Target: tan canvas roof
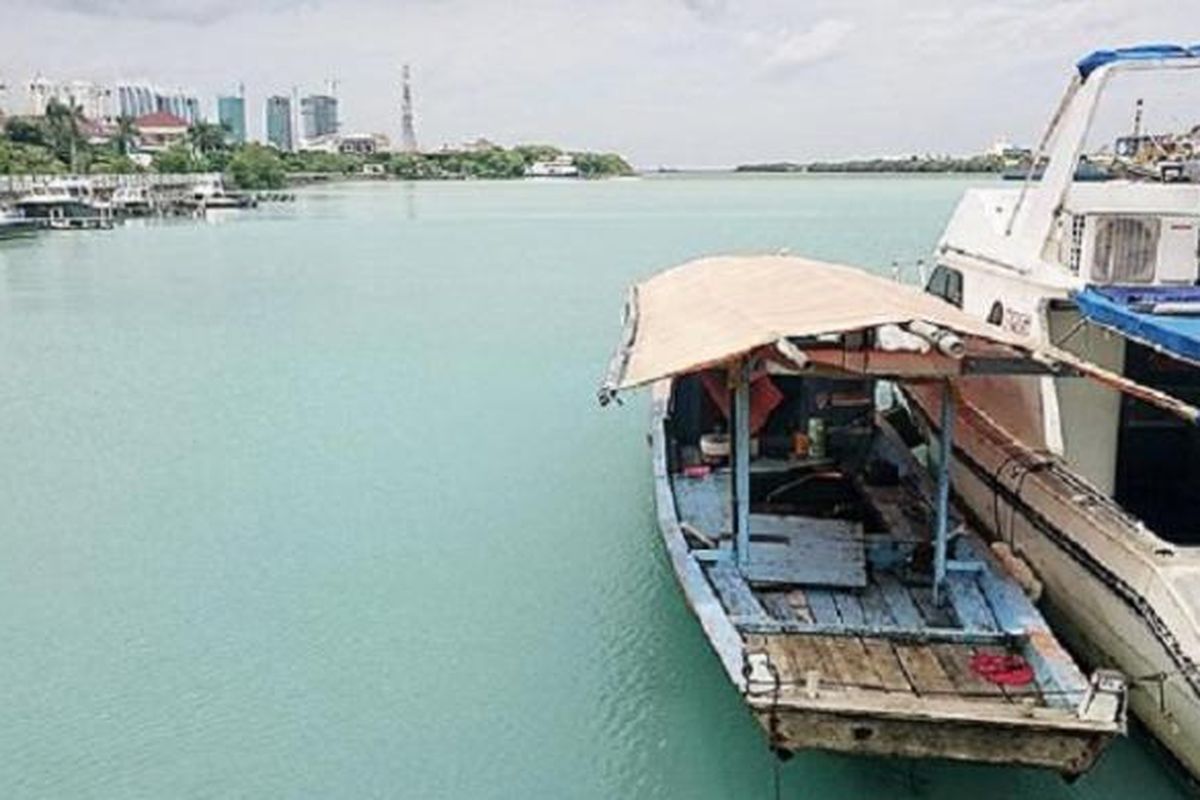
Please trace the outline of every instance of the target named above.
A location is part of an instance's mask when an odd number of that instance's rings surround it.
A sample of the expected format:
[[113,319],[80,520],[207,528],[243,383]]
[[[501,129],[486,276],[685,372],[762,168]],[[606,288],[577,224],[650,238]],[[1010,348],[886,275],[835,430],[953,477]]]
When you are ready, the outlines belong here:
[[792,256],[711,256],[668,269],[634,286],[627,306],[626,333],[601,392],[601,400],[615,392],[723,363],[784,339],[851,332],[891,324],[903,326],[919,321],[985,342],[1010,346],[1046,364],[1058,364],[1195,421],[1197,410],[1159,391],[1142,386],[1056,348],[1033,346],[1028,340],[973,317],[937,297],[856,268]]
[[864,329],[889,324],[906,324],[918,319],[963,334],[976,335],[991,341],[1020,346],[1023,342],[1007,332],[975,319],[942,300],[921,291],[851,267],[791,256],[723,256],[700,259],[660,273],[634,287],[636,326],[625,366],[616,388],[628,388],[730,359],[786,337],[805,337]]

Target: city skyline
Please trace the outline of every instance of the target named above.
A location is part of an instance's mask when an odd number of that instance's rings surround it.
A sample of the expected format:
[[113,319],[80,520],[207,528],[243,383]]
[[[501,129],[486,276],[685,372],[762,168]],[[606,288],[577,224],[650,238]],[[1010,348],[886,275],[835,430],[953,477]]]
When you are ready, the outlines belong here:
[[728,0],[621,0],[585,11],[588,25],[579,25],[582,5],[566,0],[529,0],[516,15],[477,0],[418,0],[398,5],[377,0],[258,0],[196,0],[184,6],[162,0],[16,0],[0,38],[0,79],[12,85],[32,74],[112,80],[123,74],[154,74],[170,85],[192,86],[209,103],[233,81],[246,81],[253,138],[260,138],[266,97],[301,86],[303,94],[318,92],[335,79],[346,129],[384,132],[401,142],[400,64],[413,63],[424,143],[463,141],[481,135],[503,142],[557,141],[571,147],[621,151],[641,165],[726,165],[745,161],[934,152],[979,152],[1000,135],[1023,143],[1036,139],[1078,56],[1098,47],[1175,38],[1188,28],[1186,10],[1165,0],[997,0],[985,3],[914,0],[900,8],[880,0],[838,3],[819,0],[799,6],[779,0],[737,3]]

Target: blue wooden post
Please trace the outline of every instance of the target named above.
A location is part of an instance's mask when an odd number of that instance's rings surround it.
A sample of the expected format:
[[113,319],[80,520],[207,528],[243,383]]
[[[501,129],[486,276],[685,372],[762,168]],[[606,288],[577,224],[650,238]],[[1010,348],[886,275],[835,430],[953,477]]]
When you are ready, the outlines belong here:
[[733,467],[733,508],[734,546],[737,565],[741,568],[748,563],[750,542],[749,518],[750,512],[750,363],[748,358],[742,360],[730,375],[733,385],[732,421],[733,425],[732,445]]
[[941,404],[941,430],[939,440],[939,451],[934,566],[933,598],[935,603],[940,602],[940,595],[946,572],[949,513],[950,464],[952,457],[952,446],[954,422],[954,398],[951,383],[948,379],[943,384]]

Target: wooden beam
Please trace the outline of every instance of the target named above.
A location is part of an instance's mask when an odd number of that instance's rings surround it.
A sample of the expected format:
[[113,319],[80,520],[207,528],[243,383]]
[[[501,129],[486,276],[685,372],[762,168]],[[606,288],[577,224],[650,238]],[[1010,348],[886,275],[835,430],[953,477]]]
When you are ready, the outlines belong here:
[[750,359],[741,359],[731,371],[733,422],[733,462],[734,471],[732,487],[734,539],[737,565],[742,568],[749,562],[750,529]]
[[854,625],[778,620],[767,617],[765,613],[753,612],[747,615],[731,615],[731,620],[742,634],[782,634],[824,636],[843,636],[873,638],[895,642],[937,642],[998,645],[1010,645],[1024,639],[1005,631],[990,631],[935,627],[908,628],[899,626]]
[[951,382],[947,379],[943,385],[941,404],[941,424],[939,442],[938,476],[934,541],[935,547],[933,595],[935,605],[940,602],[940,594],[946,573],[949,516],[950,462],[953,456],[952,444],[954,425],[954,410],[955,398]]

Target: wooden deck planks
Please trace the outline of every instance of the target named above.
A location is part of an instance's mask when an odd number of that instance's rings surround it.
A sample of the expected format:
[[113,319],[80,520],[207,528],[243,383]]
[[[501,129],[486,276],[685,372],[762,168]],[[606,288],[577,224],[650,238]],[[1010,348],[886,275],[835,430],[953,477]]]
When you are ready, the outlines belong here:
[[709,579],[730,616],[753,619],[770,620],[769,616],[753,592],[733,565],[725,563],[715,563],[707,571]]
[[895,643],[894,648],[898,659],[917,694],[953,694],[955,690],[954,684],[941,665],[930,645],[920,644],[907,644]]
[[798,619],[786,592],[760,591],[757,595],[763,607],[772,618],[783,621],[790,621]]
[[813,622],[812,614],[808,604],[807,595],[803,590],[795,589],[787,593],[787,599],[797,620],[801,622],[809,623]]
[[879,679],[883,689],[890,692],[912,692],[913,688],[891,642],[882,639],[864,638],[861,641],[865,651]]
[[957,621],[948,608],[934,604],[931,587],[926,586],[910,587],[908,593],[915,606],[920,609],[920,614],[926,626],[936,627],[953,628],[957,627]]
[[861,594],[859,598],[866,624],[879,627],[889,626],[896,624],[893,616],[889,610],[881,588],[876,581],[872,581]]
[[952,644],[937,644],[931,646],[941,666],[953,683],[957,691],[973,697],[992,698],[1002,701],[1006,701],[1006,696],[1001,687],[976,674],[969,664],[975,652],[975,647]]
[[1000,628],[986,598],[977,583],[975,572],[949,573],[945,585],[953,610],[962,628],[969,630],[996,631]]
[[841,620],[847,625],[862,626],[866,625],[865,616],[862,604],[857,596],[848,592],[833,592],[834,602]]
[[895,620],[897,625],[908,628],[918,629],[926,626],[923,618],[908,589],[893,575],[886,573],[882,573],[876,576],[876,580],[881,589],[884,601],[890,613]]
[[829,625],[840,625],[842,621],[832,591],[825,589],[809,589],[805,592],[808,607],[813,622]]
[[749,523],[752,538],[746,563],[743,571],[749,581],[757,583],[861,587],[866,585],[865,548],[861,524],[844,520],[752,514]]

